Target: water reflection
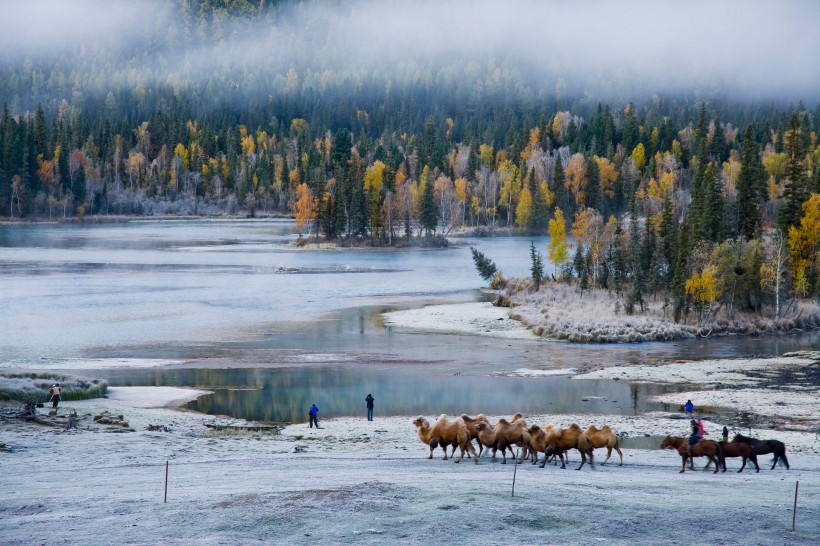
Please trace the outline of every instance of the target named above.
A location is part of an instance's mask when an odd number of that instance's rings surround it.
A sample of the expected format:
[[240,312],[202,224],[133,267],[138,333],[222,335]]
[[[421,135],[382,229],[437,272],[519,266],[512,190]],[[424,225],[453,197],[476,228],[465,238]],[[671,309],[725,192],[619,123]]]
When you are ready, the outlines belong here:
[[662,387],[654,385],[636,385],[615,381],[581,381],[558,376],[537,378],[505,377],[400,369],[288,368],[289,369],[169,370],[111,372],[109,379],[112,385],[147,385],[193,386],[216,391],[212,395],[204,396],[188,405],[190,409],[211,414],[266,421],[307,422],[307,408],[314,402],[320,409],[320,417],[366,415],[364,397],[371,392],[375,398],[375,416],[457,414],[461,413],[503,415],[521,411],[528,414],[538,413],[608,415],[631,415],[664,408],[661,404],[648,402],[647,397],[663,392]]

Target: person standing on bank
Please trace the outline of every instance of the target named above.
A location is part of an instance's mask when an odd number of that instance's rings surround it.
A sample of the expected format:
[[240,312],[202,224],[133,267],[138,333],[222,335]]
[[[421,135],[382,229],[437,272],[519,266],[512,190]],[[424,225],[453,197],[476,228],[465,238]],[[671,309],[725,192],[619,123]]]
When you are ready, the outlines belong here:
[[313,428],[314,423],[317,429],[319,428],[318,421],[318,413],[319,411],[317,407],[314,402],[309,410],[310,424],[310,428]]
[[692,403],[691,400],[687,400],[687,401],[684,407],[685,411],[686,414],[691,417],[694,408]]
[[374,398],[373,399],[372,394],[368,394],[366,398],[365,398],[367,410],[367,420],[372,422],[373,418]]
[[51,396],[50,400],[53,405],[53,409],[56,411],[59,403],[62,390],[59,383],[55,383],[49,392],[50,396]]

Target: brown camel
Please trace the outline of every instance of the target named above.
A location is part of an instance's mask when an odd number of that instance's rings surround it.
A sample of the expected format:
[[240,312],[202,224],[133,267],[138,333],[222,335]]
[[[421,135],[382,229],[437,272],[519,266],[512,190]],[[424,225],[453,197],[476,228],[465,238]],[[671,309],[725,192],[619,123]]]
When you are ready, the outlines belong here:
[[[542,426],[532,425],[527,430],[525,436],[527,440],[529,448],[533,456],[532,461],[535,465],[538,457],[538,453],[543,452],[544,457],[540,467],[543,468],[548,460],[547,451],[550,447],[549,436],[554,427],[551,425]],[[561,459],[563,466],[564,462],[564,455],[562,450],[557,450],[552,453],[553,456]]]
[[[460,417],[465,423],[470,434],[471,440],[476,440],[479,448],[478,457],[480,457],[485,446],[478,440],[478,430],[476,429],[476,425],[481,422],[489,423],[489,421],[484,414],[479,414],[474,418],[464,414]],[[453,447],[453,453],[455,452],[455,444]]]
[[427,459],[432,459],[434,449],[440,445],[444,451],[443,460],[447,460],[447,445],[458,445],[461,451],[459,459],[453,462],[459,463],[463,458],[466,452],[470,452],[475,458],[476,465],[478,462],[478,458],[470,440],[470,435],[464,422],[460,417],[452,420],[448,419],[443,413],[436,422],[431,426],[427,420],[420,416],[414,419],[413,423],[417,428],[417,432],[421,441],[430,447],[430,453]]
[[594,425],[590,425],[585,433],[592,443],[593,448],[607,448],[607,457],[601,464],[605,464],[611,456],[612,450],[615,449],[619,456],[620,460],[620,467],[623,463],[623,455],[620,449],[618,436],[613,433],[608,425],[604,425],[601,429],[597,429]]
[[[498,449],[502,450],[503,464],[506,464],[506,450],[509,449],[511,458],[514,454],[512,446],[505,443],[501,431],[500,424],[493,425],[488,422],[481,422],[476,424],[476,428],[478,432],[478,437],[479,443],[488,449],[492,449],[492,457],[495,458]],[[506,421],[507,426],[511,426]]]
[[[545,457],[572,449],[576,449],[580,452],[582,459],[581,465],[575,470],[579,470],[585,465],[588,454],[589,458],[590,466],[594,466],[593,449],[592,444],[581,428],[577,424],[573,423],[568,428],[553,427],[549,432],[547,436],[547,441],[548,445],[545,452]],[[562,457],[562,469],[566,467],[565,462]]]

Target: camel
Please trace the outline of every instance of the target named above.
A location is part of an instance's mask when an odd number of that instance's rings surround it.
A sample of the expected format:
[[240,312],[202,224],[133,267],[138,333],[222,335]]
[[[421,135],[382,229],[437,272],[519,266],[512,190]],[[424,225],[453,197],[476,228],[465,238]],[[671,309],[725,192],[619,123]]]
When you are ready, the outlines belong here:
[[[478,458],[483,454],[484,446],[478,438],[478,430],[476,429],[476,425],[481,422],[489,423],[489,421],[484,414],[479,414],[474,418],[464,414],[460,417],[465,423],[470,434],[471,440],[475,439],[477,441],[479,449],[478,454]],[[453,447],[453,453],[455,452],[455,444]]]
[[471,442],[470,435],[464,422],[460,417],[450,421],[443,413],[431,427],[427,419],[420,416],[414,419],[413,423],[417,428],[418,438],[430,448],[428,459],[432,459],[434,448],[441,446],[444,452],[443,460],[447,460],[447,445],[458,445],[461,450],[459,459],[455,463],[460,463],[466,452],[471,452],[477,465],[478,458]]
[[[567,451],[571,449],[576,449],[580,452],[582,459],[581,465],[575,470],[580,470],[586,462],[587,454],[589,457],[590,466],[594,466],[593,451],[592,443],[577,424],[574,423],[565,429],[558,427],[553,427],[547,435],[547,441],[548,445],[545,452],[545,457]],[[567,468],[562,457],[562,469]]]
[[607,457],[601,464],[605,464],[611,456],[613,448],[618,453],[620,460],[620,467],[623,463],[623,455],[619,447],[619,441],[618,436],[613,433],[608,425],[604,425],[601,429],[597,429],[593,424],[584,432],[591,441],[593,448],[607,448]]
[[514,454],[512,446],[506,443],[504,436],[505,431],[511,437],[510,430],[502,430],[506,427],[515,427],[502,419],[503,423],[499,422],[499,424],[493,425],[488,422],[481,422],[476,424],[476,429],[478,432],[479,443],[488,449],[492,448],[493,452],[492,457],[495,458],[497,450],[501,449],[503,458],[503,464],[506,464],[506,450],[509,449],[511,458]]
[[[539,452],[544,452],[544,457],[540,467],[543,468],[548,460],[547,451],[550,447],[549,436],[554,427],[551,425],[542,426],[532,425],[527,430],[525,434],[529,448],[532,454],[532,463],[536,465]],[[553,456],[560,457],[563,465],[564,461],[563,451],[559,450],[553,452]]]

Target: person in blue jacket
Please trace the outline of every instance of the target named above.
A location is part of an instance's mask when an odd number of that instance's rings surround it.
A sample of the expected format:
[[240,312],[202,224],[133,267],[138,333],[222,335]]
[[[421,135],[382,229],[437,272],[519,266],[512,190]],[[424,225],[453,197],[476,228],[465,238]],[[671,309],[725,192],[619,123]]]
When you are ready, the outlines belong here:
[[318,421],[318,413],[319,411],[317,407],[314,402],[309,410],[310,422],[310,428],[314,428],[313,427],[315,423],[316,428],[319,428]]
[[684,407],[686,414],[690,416],[692,415],[694,407],[691,401],[692,400],[687,400],[687,401]]

